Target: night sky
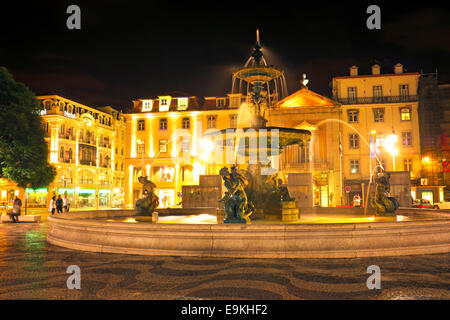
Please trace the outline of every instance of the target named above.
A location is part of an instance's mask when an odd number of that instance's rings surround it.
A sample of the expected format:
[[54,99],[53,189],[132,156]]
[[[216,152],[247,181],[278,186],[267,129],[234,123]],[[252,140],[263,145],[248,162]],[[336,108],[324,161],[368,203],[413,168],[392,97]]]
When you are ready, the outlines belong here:
[[[329,84],[333,76],[347,75],[349,67],[354,64],[360,66],[360,73],[368,74],[373,63],[382,65],[382,73],[391,72],[394,64],[401,62],[409,72],[434,72],[438,70],[440,82],[450,83],[450,6],[417,4],[402,1],[397,5],[367,2],[321,1],[297,1],[295,5],[282,1],[261,2],[251,1],[168,2],[158,1],[58,1],[18,1],[0,10],[0,66],[5,66],[14,76],[17,81],[25,83],[36,94],[57,94],[91,106],[111,105],[124,111],[130,110],[132,99],[145,98],[177,92],[198,96],[223,96],[231,90],[231,72],[243,65],[249,56],[255,41],[255,29],[260,28],[262,50],[269,63],[284,69],[290,94],[298,90],[301,75],[304,71],[310,80],[309,89],[328,96],[332,95]],[[371,4],[378,4],[381,9],[381,30],[370,30],[366,28],[367,8]],[[68,30],[66,9],[72,3],[81,7],[81,30]]]

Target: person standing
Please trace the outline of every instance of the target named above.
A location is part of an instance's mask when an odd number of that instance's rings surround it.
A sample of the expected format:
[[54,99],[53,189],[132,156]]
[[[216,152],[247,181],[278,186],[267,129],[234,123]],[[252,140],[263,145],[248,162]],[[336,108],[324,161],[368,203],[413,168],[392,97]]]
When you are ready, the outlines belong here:
[[21,212],[20,211],[22,203],[20,199],[16,196],[15,195],[15,199],[13,203],[13,208],[11,216],[12,222],[15,223],[19,222],[18,217],[19,216]]
[[57,213],[62,213],[63,211],[63,201],[60,194],[59,196],[58,194],[58,197],[56,201],[56,209]]
[[53,196],[50,202],[49,208],[49,212],[51,212],[52,216],[55,212],[56,208],[56,196]]
[[69,212],[70,202],[69,197],[68,199],[67,194],[65,194],[63,200],[63,209],[65,213]]

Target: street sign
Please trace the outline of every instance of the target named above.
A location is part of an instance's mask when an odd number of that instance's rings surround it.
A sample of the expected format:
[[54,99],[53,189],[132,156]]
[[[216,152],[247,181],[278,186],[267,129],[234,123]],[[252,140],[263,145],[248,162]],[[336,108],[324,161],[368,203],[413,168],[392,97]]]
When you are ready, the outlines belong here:
[[350,186],[346,186],[345,189],[345,190],[348,194],[351,190],[351,187]]

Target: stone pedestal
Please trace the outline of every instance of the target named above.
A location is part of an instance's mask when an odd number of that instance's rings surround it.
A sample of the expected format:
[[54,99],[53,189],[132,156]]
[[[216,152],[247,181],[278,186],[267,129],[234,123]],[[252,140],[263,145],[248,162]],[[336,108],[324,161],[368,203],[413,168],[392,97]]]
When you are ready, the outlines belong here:
[[300,217],[300,211],[295,200],[291,201],[282,201],[281,204],[281,208],[273,209],[268,212],[265,213],[264,218],[267,220],[277,221],[288,222],[292,222],[297,221]]

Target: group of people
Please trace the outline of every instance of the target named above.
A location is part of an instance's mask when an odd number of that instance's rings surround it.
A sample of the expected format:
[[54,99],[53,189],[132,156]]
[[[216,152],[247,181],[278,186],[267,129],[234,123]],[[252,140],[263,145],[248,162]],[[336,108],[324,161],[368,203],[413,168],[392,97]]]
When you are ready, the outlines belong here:
[[69,212],[70,206],[70,202],[69,197],[68,199],[66,194],[62,199],[61,195],[57,195],[59,197],[53,196],[50,202],[49,208],[49,212],[51,212],[52,216],[55,212],[58,213],[65,213]]

